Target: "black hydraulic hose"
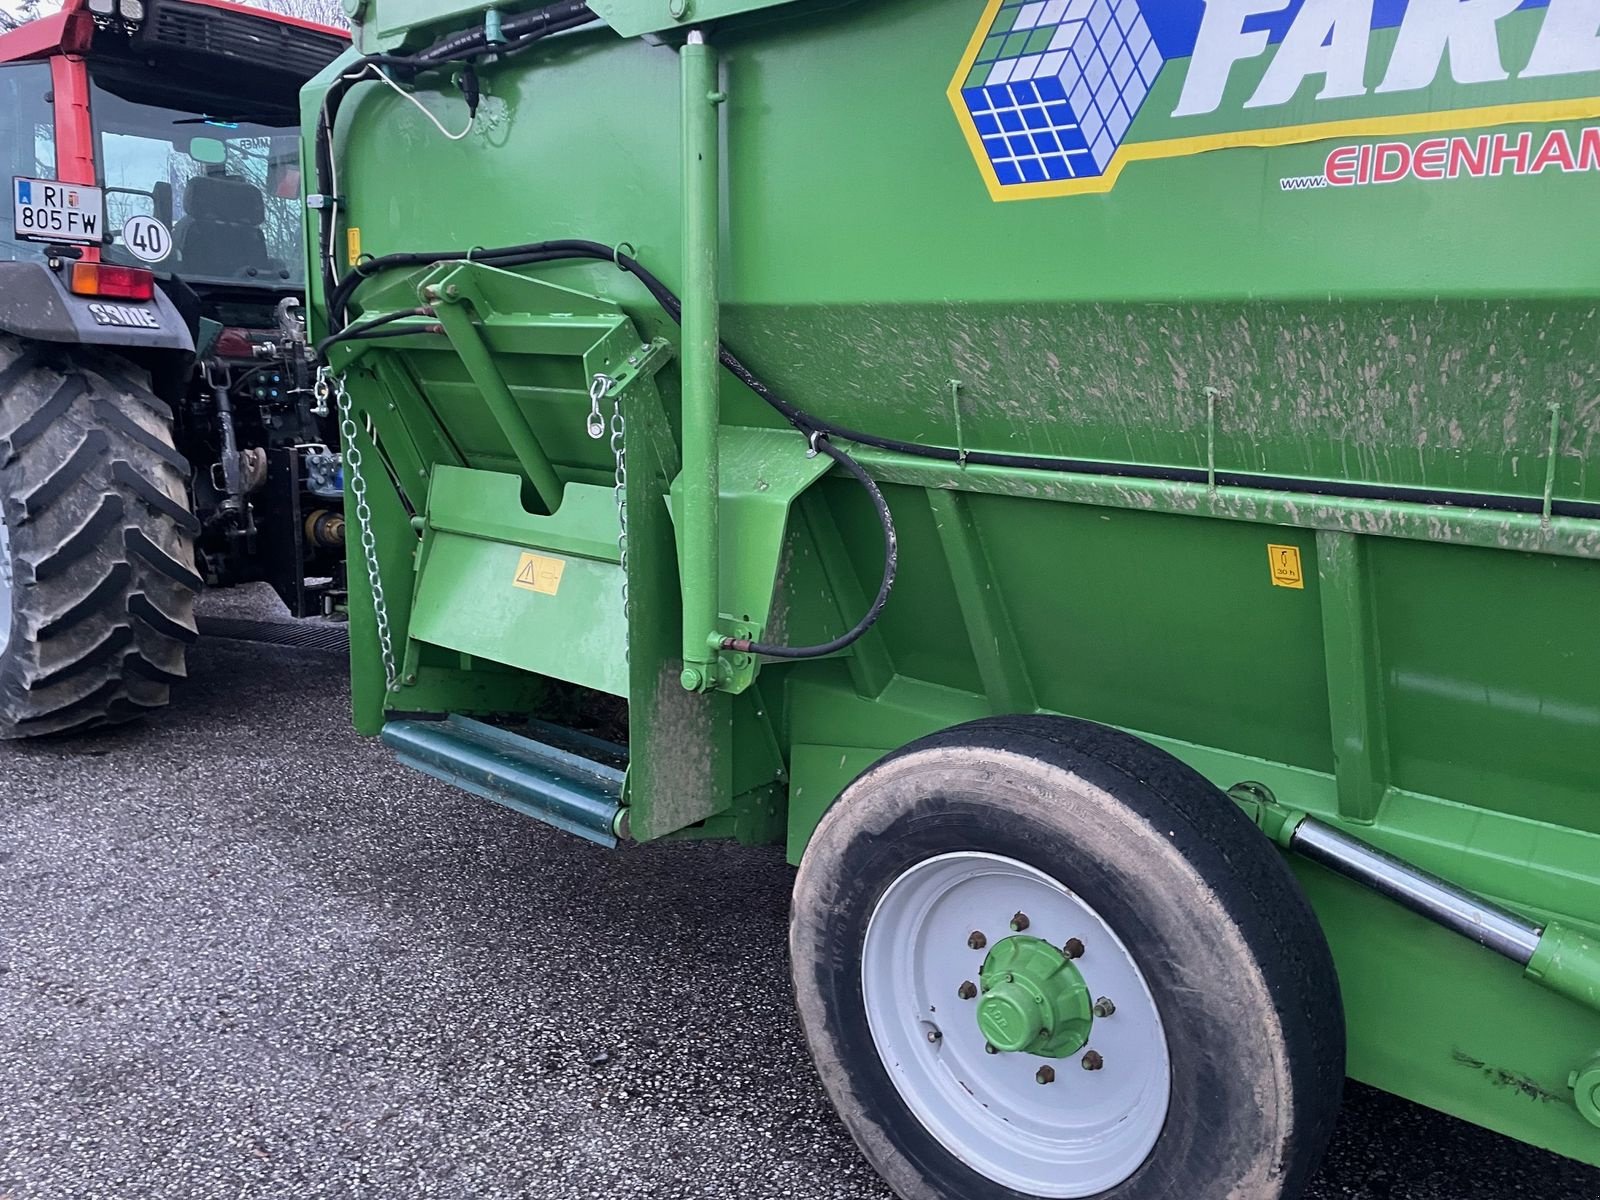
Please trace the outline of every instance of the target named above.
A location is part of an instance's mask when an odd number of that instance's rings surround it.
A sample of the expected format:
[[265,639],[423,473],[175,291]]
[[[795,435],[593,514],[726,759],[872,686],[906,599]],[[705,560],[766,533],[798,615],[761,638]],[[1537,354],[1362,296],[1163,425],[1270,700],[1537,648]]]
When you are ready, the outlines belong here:
[[418,66],[449,60],[464,53],[485,51],[496,52],[528,36],[539,37],[553,31],[553,27],[559,24],[565,26],[581,17],[583,24],[598,18],[583,0],[561,0],[557,3],[502,21],[501,30],[506,42],[490,43],[482,26],[445,37],[418,52],[415,57]]
[[782,646],[735,638],[724,638],[721,643],[723,649],[781,659],[808,659],[822,657],[845,649],[861,638],[876,622],[887,604],[898,572],[898,539],[891,512],[879,485],[853,458],[824,437],[813,438],[813,448],[831,458],[859,482],[871,498],[882,529],[885,543],[883,575],[876,597],[866,612],[850,630],[826,643],[798,647]]
[[[372,331],[400,320],[412,317],[431,317],[435,315],[433,309],[428,307],[417,307],[409,309],[397,310],[345,328],[320,340],[315,344],[314,353],[319,360],[325,359],[327,350],[334,344],[342,341],[359,339],[370,335]],[[415,329],[394,331],[394,336],[419,331]]]

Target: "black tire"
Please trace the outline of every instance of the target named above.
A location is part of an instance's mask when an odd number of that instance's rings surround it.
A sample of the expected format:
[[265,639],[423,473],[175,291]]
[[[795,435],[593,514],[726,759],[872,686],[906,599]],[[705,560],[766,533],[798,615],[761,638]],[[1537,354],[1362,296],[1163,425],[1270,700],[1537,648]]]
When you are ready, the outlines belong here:
[[1093,907],[1116,933],[1143,972],[1168,1038],[1172,1098],[1155,1147],[1126,1180],[1098,1195],[1119,1200],[1290,1200],[1301,1195],[1323,1152],[1337,1117],[1344,1076],[1344,1021],[1335,969],[1320,926],[1298,884],[1273,846],[1223,794],[1186,765],[1134,737],[1088,722],[1050,717],[1012,717],[973,722],[916,742],[867,770],[830,807],[805,853],[795,887],[791,927],[792,968],[800,1016],[823,1086],[866,1158],[903,1200],[1015,1200],[1023,1195],[969,1169],[923,1127],[890,1081],[868,1027],[862,993],[862,947],[868,921],[889,884],[914,865],[937,855],[974,850],[1007,856],[1046,872]]
[[199,528],[185,501],[189,465],[173,445],[171,409],[150,391],[148,376],[128,361],[107,351],[36,343],[0,334],[0,514],[5,522],[12,587],[8,604],[0,604],[0,620],[8,634],[0,654],[0,738],[26,738],[124,721],[167,703],[170,685],[185,676],[184,646],[195,639],[194,598],[202,583],[195,571],[194,540]]

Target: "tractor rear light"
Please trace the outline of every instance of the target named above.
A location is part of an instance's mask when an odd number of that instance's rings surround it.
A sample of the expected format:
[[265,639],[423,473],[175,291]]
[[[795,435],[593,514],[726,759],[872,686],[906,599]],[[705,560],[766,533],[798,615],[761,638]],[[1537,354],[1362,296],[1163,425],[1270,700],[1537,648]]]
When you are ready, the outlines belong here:
[[97,15],[104,16],[110,16],[114,10],[114,0],[88,0],[88,5],[89,11]]
[[143,21],[145,14],[145,5],[143,0],[118,0],[118,10],[125,21]]
[[149,270],[92,262],[77,262],[71,266],[70,289],[76,295],[147,301],[153,297],[153,274]]

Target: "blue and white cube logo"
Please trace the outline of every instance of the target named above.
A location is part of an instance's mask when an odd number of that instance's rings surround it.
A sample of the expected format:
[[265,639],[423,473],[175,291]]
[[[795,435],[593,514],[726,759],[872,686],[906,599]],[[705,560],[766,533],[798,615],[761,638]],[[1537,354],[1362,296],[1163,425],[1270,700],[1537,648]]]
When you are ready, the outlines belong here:
[[1165,62],[1136,0],[1002,0],[960,85],[960,97],[1002,189],[1103,176]]

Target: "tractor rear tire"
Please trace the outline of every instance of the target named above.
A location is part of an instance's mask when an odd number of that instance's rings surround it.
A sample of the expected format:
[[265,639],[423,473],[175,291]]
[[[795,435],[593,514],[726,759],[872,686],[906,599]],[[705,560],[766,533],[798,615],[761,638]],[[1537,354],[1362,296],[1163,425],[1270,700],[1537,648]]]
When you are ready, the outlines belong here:
[[185,676],[184,647],[196,638],[194,599],[203,582],[196,573],[194,540],[200,529],[186,502],[190,465],[174,446],[171,409],[151,391],[148,375],[121,356],[102,350],[38,343],[0,334],[0,738],[19,739],[120,723],[167,704],[170,686]]

